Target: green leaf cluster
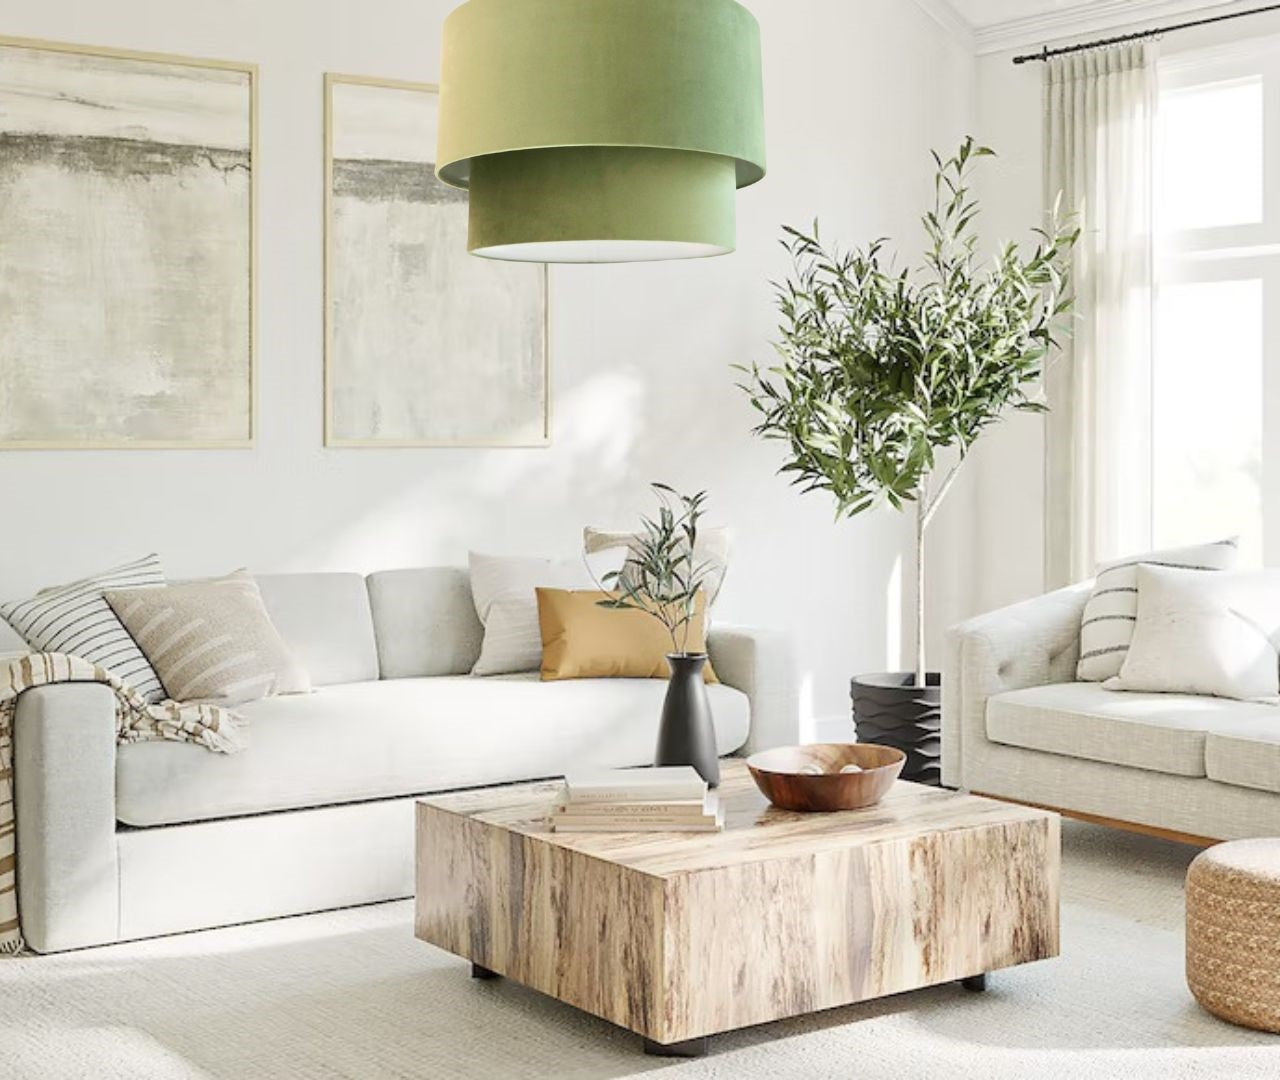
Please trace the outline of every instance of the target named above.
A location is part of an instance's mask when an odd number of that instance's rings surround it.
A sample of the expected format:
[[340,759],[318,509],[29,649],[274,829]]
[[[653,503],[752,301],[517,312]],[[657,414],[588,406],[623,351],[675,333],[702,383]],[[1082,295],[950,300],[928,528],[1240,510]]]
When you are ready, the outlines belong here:
[[1012,243],[1003,245],[990,261],[978,258],[975,222],[979,208],[970,186],[973,164],[994,152],[966,137],[955,155],[944,161],[936,152],[935,204],[922,218],[928,244],[921,266],[894,270],[883,239],[847,252],[821,243],[816,220],[810,233],[787,227],[782,242],[792,258],[792,274],[775,288],[780,320],[779,362],[772,367],[740,366],[741,385],[759,416],[755,434],[787,443],[788,456],[781,470],[805,491],[826,490],[836,499],[837,516],[852,516],[884,501],[897,508],[910,501],[928,499],[928,481],[941,450],[954,448],[961,462],[981,433],[1008,410],[1043,411],[1033,391],[1071,311],[1068,261],[1079,230],[1055,211],[1028,256]]
[[604,575],[601,583],[613,596],[597,602],[603,607],[641,611],[658,620],[669,633],[674,653],[687,653],[689,632],[695,616],[698,593],[704,589],[714,569],[710,561],[696,559],[698,529],[707,499],[705,491],[685,496],[664,483],[653,483],[651,487],[658,499],[657,515],[642,517],[642,528],[629,545],[627,557],[621,569]]

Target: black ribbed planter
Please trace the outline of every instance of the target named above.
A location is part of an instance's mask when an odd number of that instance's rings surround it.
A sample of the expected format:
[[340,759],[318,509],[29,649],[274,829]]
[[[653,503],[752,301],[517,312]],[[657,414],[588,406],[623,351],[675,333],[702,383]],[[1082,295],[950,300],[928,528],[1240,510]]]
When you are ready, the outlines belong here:
[[941,675],[936,672],[926,673],[926,687],[915,687],[913,673],[878,673],[855,677],[850,681],[856,737],[859,742],[880,744],[900,749],[908,756],[900,778],[921,783],[940,785]]

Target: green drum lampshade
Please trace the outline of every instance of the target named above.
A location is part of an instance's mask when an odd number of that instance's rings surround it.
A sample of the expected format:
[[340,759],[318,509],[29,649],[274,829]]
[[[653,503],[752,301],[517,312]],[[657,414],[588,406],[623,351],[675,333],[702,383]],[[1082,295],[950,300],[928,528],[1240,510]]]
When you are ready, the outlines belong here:
[[754,17],[735,0],[469,0],[449,14],[444,25],[436,173],[443,182],[469,190],[469,251],[490,258],[543,262],[620,262],[702,257],[727,253],[735,248],[735,191],[764,177],[765,167],[759,27]]

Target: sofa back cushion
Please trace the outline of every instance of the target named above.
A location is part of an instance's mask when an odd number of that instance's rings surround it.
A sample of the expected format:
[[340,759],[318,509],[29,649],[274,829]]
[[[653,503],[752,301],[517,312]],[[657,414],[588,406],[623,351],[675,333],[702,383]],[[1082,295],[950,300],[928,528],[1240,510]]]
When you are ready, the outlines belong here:
[[384,679],[464,674],[470,671],[479,656],[484,630],[475,610],[468,573],[460,568],[436,567],[375,572],[366,579],[372,611],[381,675]]
[[260,574],[255,577],[270,618],[289,647],[309,673],[314,686],[375,680],[379,677],[378,656],[368,596],[363,576],[353,573]]

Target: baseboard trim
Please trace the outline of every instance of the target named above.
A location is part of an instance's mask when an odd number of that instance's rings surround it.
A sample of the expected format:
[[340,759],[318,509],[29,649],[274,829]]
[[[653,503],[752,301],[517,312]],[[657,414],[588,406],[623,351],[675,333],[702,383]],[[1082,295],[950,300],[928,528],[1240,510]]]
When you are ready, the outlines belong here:
[[1206,837],[1108,817],[984,792],[973,790],[972,794],[1001,801],[1054,812],[1072,819],[1198,847],[1205,848],[1221,843],[1220,839]]

